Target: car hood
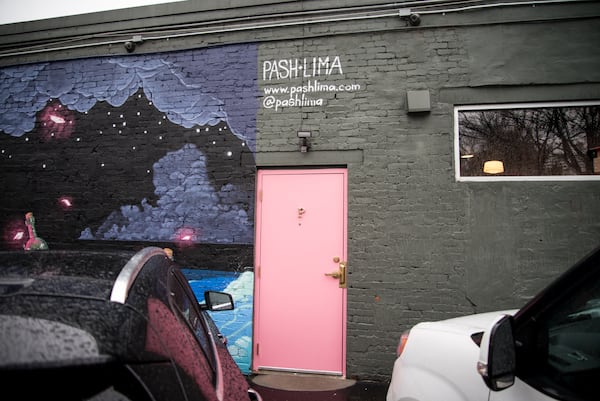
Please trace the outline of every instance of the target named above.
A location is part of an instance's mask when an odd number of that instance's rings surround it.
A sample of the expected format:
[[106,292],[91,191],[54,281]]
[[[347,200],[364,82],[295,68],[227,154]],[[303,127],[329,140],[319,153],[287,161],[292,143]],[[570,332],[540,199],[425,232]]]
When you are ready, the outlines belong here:
[[444,331],[470,334],[488,329],[490,325],[497,317],[508,314],[513,315],[519,310],[515,309],[510,310],[506,310],[475,314],[453,318],[445,320],[433,322],[424,322],[415,326],[414,329],[422,329]]

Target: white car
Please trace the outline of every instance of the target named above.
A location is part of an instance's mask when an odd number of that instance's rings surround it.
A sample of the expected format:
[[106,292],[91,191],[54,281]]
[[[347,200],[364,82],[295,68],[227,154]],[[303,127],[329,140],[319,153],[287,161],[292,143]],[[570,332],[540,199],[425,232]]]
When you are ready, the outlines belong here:
[[600,400],[600,246],[556,280],[521,309],[471,315],[442,321],[421,323],[402,334],[387,395],[387,401],[540,401],[554,400],[573,401]]

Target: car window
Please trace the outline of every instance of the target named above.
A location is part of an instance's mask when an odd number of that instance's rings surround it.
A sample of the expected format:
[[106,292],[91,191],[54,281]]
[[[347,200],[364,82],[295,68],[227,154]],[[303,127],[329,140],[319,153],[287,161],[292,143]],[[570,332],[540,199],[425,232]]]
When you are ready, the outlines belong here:
[[192,292],[186,290],[187,282],[182,283],[180,278],[174,272],[170,281],[170,288],[173,305],[188,324],[211,366],[214,372],[216,366],[214,353],[212,347],[203,318],[200,314],[198,303]]
[[585,399],[592,399],[592,382],[600,377],[600,285],[596,285],[593,292],[585,295],[593,296],[584,300],[580,293],[567,304],[558,310],[556,316],[548,321],[547,327],[548,339],[548,350],[547,363],[557,374],[557,381],[567,392]]
[[589,400],[596,399],[598,393],[596,380],[600,377],[600,283],[598,271],[600,266],[595,266],[596,272],[591,280],[585,280],[580,286],[561,297],[560,301],[553,305],[540,316],[537,324],[535,362],[530,364],[527,375],[535,387],[556,398],[563,400]]

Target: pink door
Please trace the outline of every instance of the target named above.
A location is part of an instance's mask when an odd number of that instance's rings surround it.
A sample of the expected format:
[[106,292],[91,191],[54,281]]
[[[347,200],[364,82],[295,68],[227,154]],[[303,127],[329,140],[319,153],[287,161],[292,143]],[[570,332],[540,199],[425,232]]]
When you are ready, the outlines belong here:
[[256,234],[256,279],[253,370],[270,369],[345,375],[346,325],[346,292],[344,283],[347,252],[346,247],[346,199],[347,173],[345,169],[315,169],[311,170],[259,170],[258,175]]

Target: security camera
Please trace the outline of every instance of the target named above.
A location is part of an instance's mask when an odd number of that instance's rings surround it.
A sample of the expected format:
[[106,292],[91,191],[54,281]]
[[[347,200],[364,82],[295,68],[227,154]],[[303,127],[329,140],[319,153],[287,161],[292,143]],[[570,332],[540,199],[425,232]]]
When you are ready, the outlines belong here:
[[128,41],[124,43],[124,46],[128,53],[129,51],[129,53],[133,52],[136,46],[134,42],[132,41]]
[[415,13],[411,13],[408,18],[409,22],[411,26],[416,26],[420,25],[421,21],[421,19],[420,15]]

